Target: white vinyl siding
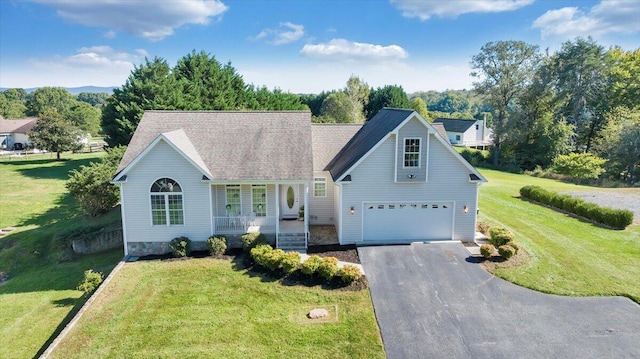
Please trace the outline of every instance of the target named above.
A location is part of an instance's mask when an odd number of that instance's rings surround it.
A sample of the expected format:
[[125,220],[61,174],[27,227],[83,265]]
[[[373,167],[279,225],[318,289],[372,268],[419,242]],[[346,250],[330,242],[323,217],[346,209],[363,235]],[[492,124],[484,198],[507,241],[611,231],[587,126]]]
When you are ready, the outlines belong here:
[[[314,179],[321,178],[325,180],[325,196],[309,196],[308,200],[309,202],[309,218],[310,224],[316,225],[327,224],[335,224],[334,203],[334,190],[335,186],[333,181],[329,172],[314,172]],[[314,193],[315,191],[315,180],[314,182]]]
[[[125,231],[128,242],[167,242],[178,236],[186,236],[195,241],[204,241],[211,233],[210,205],[209,200],[209,184],[202,181],[202,173],[195,168],[183,157],[164,141],[159,141],[127,174],[127,182],[122,184],[122,190],[123,200],[126,205],[126,212]],[[180,184],[182,191],[184,224],[176,226],[160,225],[152,225],[151,214],[150,185],[157,179],[165,177],[172,178]]]
[[[361,242],[363,233],[363,210],[364,202],[373,202],[377,201],[389,203],[443,201],[454,202],[453,215],[454,226],[452,239],[456,240],[473,241],[475,233],[475,213],[477,206],[477,185],[469,182],[469,170],[462,165],[455,155],[449,152],[442,143],[430,135],[428,154],[428,182],[417,183],[410,185],[394,182],[394,162],[389,160],[397,152],[395,148],[396,141],[393,135],[383,143],[351,172],[352,182],[342,186],[342,201],[340,210],[342,215],[341,230],[341,244]],[[465,204],[469,207],[469,213],[465,216],[462,209]],[[350,214],[350,206],[356,209],[354,214]],[[391,227],[394,223],[388,223]]]
[[[226,203],[226,185],[212,185],[213,197],[212,195],[213,216],[227,216],[227,212],[225,207]],[[252,206],[251,191],[252,185],[248,184],[242,184],[240,187],[241,199],[242,207],[240,215],[249,215],[252,211]],[[276,204],[275,197],[275,184],[266,184],[266,209],[267,215],[274,216],[276,212],[275,205]]]
[[[428,165],[427,159],[428,155],[428,139],[425,126],[417,118],[413,118],[406,123],[398,130],[396,154],[396,181],[410,183],[423,182],[427,181]],[[413,141],[415,147],[415,140],[419,141],[418,147],[417,166],[405,166],[406,144],[406,140]],[[396,136],[391,136],[396,142]],[[391,154],[389,161],[393,158],[393,154]]]

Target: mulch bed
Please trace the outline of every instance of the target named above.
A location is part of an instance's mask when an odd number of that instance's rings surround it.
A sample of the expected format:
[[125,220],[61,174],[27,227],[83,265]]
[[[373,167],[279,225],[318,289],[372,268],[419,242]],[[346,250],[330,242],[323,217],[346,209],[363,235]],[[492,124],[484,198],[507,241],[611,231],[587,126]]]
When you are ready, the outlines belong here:
[[353,263],[360,264],[360,262],[355,245],[318,245],[316,246],[309,246],[307,250],[307,254],[312,255],[317,255],[321,257],[335,257],[340,261]]

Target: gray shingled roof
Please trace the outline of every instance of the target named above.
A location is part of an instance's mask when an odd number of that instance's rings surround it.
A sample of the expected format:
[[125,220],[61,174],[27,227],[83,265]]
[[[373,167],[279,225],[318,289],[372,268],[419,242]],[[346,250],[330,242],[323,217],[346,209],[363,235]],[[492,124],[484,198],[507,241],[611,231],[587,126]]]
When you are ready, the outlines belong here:
[[447,135],[446,130],[443,124],[441,123],[437,123],[433,122],[435,123],[431,123],[431,125],[442,138],[449,142],[449,139]]
[[434,123],[442,123],[447,132],[456,132],[463,133],[467,131],[471,126],[475,124],[477,120],[473,119],[462,119],[440,118],[434,119]]
[[362,126],[361,124],[311,124],[312,133],[313,153],[313,167],[314,171],[322,171],[326,170],[328,165],[341,150]]
[[0,133],[28,133],[36,125],[39,118],[35,117],[30,117],[22,119],[16,119],[8,120],[0,117]]
[[413,110],[389,108],[385,108],[381,110],[360,129],[327,167],[331,174],[334,181],[338,179],[390,132],[400,125],[405,119],[414,112]]
[[[277,112],[237,112],[215,111],[146,111],[139,124],[118,169],[118,173],[125,169],[139,154],[161,134],[179,143],[178,147],[189,153],[189,146],[183,142],[187,139],[215,180],[309,180],[313,178],[311,130],[310,113],[301,111]],[[192,154],[186,153],[195,163],[199,162]],[[185,134],[171,133],[181,129]]]

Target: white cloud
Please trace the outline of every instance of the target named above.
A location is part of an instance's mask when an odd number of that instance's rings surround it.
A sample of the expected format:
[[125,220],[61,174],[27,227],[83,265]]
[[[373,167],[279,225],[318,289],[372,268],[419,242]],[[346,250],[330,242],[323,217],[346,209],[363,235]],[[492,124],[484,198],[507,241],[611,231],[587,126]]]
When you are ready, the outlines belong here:
[[110,30],[105,33],[104,34],[103,36],[108,39],[112,39],[116,37],[116,32],[111,30]]
[[67,0],[31,0],[53,7],[59,16],[72,22],[88,26],[110,28],[104,37],[115,36],[115,31],[120,31],[156,41],[173,34],[175,29],[187,24],[208,24],[212,17],[221,16],[229,8],[219,0],[180,0],[162,1],[122,0],[93,0],[89,1]]
[[304,26],[298,24],[294,24],[290,22],[283,22],[285,23],[280,23],[278,28],[274,29],[264,29],[257,35],[254,37],[248,39],[253,40],[260,40],[264,39],[269,38],[268,43],[274,45],[283,45],[287,44],[292,43],[300,39],[305,35]]
[[331,39],[328,43],[310,44],[305,45],[300,52],[304,56],[312,59],[333,61],[366,62],[380,62],[397,61],[407,58],[408,54],[401,46],[395,45],[384,46],[366,43],[353,42],[345,39]]
[[486,13],[512,11],[531,4],[535,0],[458,0],[436,1],[395,0],[390,0],[401,10],[403,16],[412,18],[417,17],[424,22],[433,16],[437,16],[441,18],[455,18],[461,14],[472,13]]
[[532,27],[540,29],[542,38],[553,37],[572,38],[578,36],[597,36],[609,33],[635,33],[640,31],[640,3],[636,0],[603,0],[600,4],[594,6],[586,12],[576,7],[566,7],[548,11],[534,21]]
[[9,64],[3,65],[0,69],[0,78],[2,82],[2,87],[22,87],[59,86],[70,87],[91,85],[98,86],[118,86],[123,84],[136,63],[141,63],[147,51],[138,48],[132,53],[118,51],[108,46],[90,46],[77,49],[76,53],[68,55],[59,55],[49,58],[32,58],[16,66]]

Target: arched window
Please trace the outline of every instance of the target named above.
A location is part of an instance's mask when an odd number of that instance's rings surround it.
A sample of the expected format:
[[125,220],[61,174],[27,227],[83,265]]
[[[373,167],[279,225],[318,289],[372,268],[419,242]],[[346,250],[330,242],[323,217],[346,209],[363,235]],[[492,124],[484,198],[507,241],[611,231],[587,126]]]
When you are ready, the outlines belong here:
[[161,178],[153,183],[150,190],[151,209],[152,225],[184,225],[183,199],[181,186],[175,180],[168,178]]

